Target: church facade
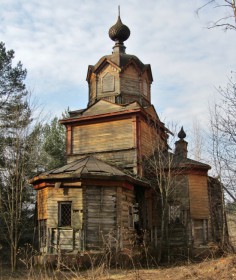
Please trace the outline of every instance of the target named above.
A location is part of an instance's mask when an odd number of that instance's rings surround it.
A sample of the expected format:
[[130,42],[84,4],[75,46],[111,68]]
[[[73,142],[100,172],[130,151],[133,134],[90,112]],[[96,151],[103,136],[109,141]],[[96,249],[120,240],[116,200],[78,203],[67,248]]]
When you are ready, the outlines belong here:
[[144,64],[134,55],[126,54],[124,43],[130,36],[130,29],[123,24],[119,16],[115,25],[110,28],[109,35],[115,43],[112,54],[103,56],[96,64],[88,67],[87,78],[89,93],[88,108],[71,112],[69,117],[60,121],[66,128],[66,143],[67,165],[38,175],[30,180],[37,192],[37,216],[38,246],[42,255],[57,255],[59,251],[73,256],[85,252],[101,252],[106,244],[112,240],[112,246],[119,250],[138,248],[143,242],[158,251],[162,245],[170,249],[178,247],[192,249],[207,245],[211,242],[220,242],[223,228],[222,199],[223,195],[219,184],[215,183],[214,179],[208,177],[209,165],[189,159],[187,153],[186,135],[183,129],[179,132],[174,153],[169,152],[168,138],[171,133],[160,120],[151,101],[152,70],[149,64]]

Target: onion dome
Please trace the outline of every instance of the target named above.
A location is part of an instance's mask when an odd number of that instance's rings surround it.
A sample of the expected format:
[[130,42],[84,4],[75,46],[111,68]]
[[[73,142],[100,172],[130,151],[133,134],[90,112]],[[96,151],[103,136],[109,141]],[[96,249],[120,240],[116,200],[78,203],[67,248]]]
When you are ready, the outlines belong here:
[[184,139],[186,136],[186,134],[184,130],[183,131],[183,127],[182,125],[180,132],[179,130],[178,136],[180,139]]
[[116,24],[112,26],[109,30],[109,36],[113,41],[117,42],[122,43],[128,39],[130,35],[130,30],[127,26],[123,24],[121,20],[120,16],[119,14]]

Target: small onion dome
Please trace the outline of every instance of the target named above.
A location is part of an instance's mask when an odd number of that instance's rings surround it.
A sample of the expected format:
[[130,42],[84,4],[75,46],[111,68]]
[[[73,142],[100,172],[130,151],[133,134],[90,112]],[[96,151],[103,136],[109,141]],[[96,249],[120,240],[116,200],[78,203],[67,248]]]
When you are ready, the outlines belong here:
[[109,37],[114,41],[119,41],[117,42],[122,43],[128,39],[130,35],[130,30],[127,26],[122,23],[120,16],[118,16],[118,19],[115,25],[112,26],[109,30]]
[[183,131],[183,127],[182,125],[180,132],[179,130],[178,136],[180,139],[184,139],[186,136],[186,134],[184,130]]

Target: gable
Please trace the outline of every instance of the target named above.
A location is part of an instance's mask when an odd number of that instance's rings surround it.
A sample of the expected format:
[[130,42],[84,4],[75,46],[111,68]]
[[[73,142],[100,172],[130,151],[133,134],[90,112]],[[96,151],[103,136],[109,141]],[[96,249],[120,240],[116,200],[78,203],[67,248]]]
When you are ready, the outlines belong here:
[[89,116],[103,114],[120,111],[121,110],[123,109],[123,106],[118,105],[104,100],[99,100],[98,102],[94,104],[86,110],[83,114],[83,116]]

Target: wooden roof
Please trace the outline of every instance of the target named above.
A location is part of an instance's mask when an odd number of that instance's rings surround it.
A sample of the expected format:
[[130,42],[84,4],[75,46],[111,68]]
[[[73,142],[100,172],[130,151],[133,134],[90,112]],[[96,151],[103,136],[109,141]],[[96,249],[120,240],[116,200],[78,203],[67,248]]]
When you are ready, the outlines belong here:
[[114,175],[126,175],[126,174],[115,167],[112,166],[100,160],[99,160],[93,156],[88,156],[86,157],[78,160],[74,162],[68,164],[60,168],[55,169],[44,173],[45,175],[65,173],[66,174],[73,173],[78,175],[81,176],[85,174],[105,174],[109,176]]
[[151,105],[144,107],[140,105],[137,101],[127,104],[115,104],[111,102],[104,100],[100,100],[85,109],[69,112],[70,116],[69,118],[60,120],[61,123],[67,123],[69,120],[78,119],[89,117],[93,117],[101,115],[125,113],[129,112],[142,111],[146,113],[152,118],[156,120],[161,121],[160,120],[155,110],[153,105]]
[[123,180],[128,181],[134,184],[142,185],[146,185],[144,182],[129,175],[125,173],[117,168],[106,163],[100,160],[93,156],[87,156],[73,162],[47,172],[42,173],[36,176],[28,182],[32,184],[37,184],[40,182],[50,180],[58,181],[68,179],[76,179],[80,180],[84,178],[85,179],[91,179],[95,178],[100,179],[98,178],[109,180],[118,180],[116,181]]

